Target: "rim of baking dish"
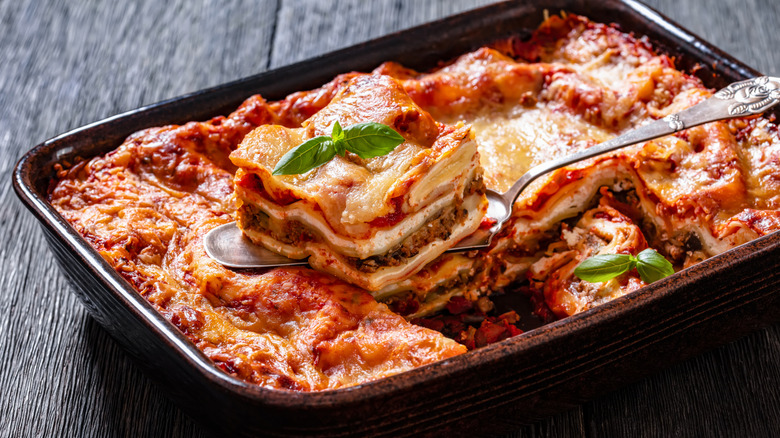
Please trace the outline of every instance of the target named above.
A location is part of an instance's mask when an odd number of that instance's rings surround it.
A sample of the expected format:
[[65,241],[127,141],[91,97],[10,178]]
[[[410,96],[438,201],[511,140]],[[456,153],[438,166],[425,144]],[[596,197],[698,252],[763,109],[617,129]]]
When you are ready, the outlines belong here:
[[[70,131],[43,142],[27,152],[16,165],[13,176],[14,189],[27,207],[105,287],[109,288],[139,321],[155,333],[213,384],[231,392],[238,392],[247,397],[262,399],[263,403],[279,406],[311,407],[336,404],[347,399],[353,403],[356,397],[366,399],[394,393],[431,380],[444,379],[449,375],[477,365],[482,365],[541,346],[554,339],[578,333],[602,321],[614,319],[675,292],[677,287],[711,276],[728,267],[732,257],[759,256],[780,244],[780,231],[764,236],[701,262],[645,287],[592,309],[545,325],[522,334],[466,353],[391,376],[345,388],[310,392],[300,392],[265,387],[243,381],[222,371],[182,333],[164,317],[103,259],[97,251],[55,210],[35,187],[31,175],[37,157],[66,156],[73,150],[65,146],[69,139],[97,128],[152,112],[163,112],[169,105],[209,97],[241,84],[309,64],[314,64],[346,55],[360,47],[375,46],[379,47],[403,33],[419,32],[423,29],[466,17],[478,11],[511,6],[511,1],[477,8],[276,69],[125,112]],[[705,58],[717,59],[721,64],[714,66],[716,72],[728,68],[745,78],[758,73],[647,6],[635,0],[615,0],[606,2],[606,7],[621,6],[663,29],[679,46],[689,48]]]

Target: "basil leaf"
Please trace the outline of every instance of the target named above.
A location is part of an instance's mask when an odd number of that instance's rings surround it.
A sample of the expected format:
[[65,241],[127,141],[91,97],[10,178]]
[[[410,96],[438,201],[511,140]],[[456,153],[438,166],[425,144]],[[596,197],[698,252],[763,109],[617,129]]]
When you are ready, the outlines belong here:
[[345,135],[338,121],[336,121],[333,126],[332,133],[331,135],[335,150],[338,155],[344,156],[346,152],[346,146]]
[[290,150],[279,161],[271,174],[280,175],[303,174],[329,161],[337,154],[344,156],[347,150],[365,159],[387,154],[404,141],[403,137],[393,129],[385,125],[372,122],[357,124],[343,129],[338,121],[334,122],[331,136],[321,136],[313,138]]
[[581,279],[593,283],[606,281],[615,277],[634,268],[636,261],[633,256],[624,254],[604,254],[591,257],[585,260],[576,267],[573,273]]
[[385,155],[404,142],[404,139],[399,133],[387,126],[379,123],[371,122],[366,122],[350,126],[343,130],[344,136],[346,143],[346,149],[364,159]]
[[638,263],[636,267],[642,280],[647,283],[652,283],[668,276],[674,273],[674,269],[671,263],[665,258],[653,249],[648,248],[639,253],[636,258]]
[[313,138],[290,150],[279,160],[272,173],[274,175],[281,175],[302,174],[327,162],[335,156],[336,151],[330,137],[326,136],[319,136]]

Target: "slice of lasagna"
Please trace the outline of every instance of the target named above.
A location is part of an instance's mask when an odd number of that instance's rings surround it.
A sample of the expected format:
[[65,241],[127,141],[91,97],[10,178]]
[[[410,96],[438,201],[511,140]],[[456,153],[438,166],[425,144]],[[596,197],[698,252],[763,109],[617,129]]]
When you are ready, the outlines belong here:
[[[376,291],[409,277],[479,227],[487,207],[477,146],[469,127],[459,123],[453,126],[438,123],[411,99],[396,80],[388,76],[367,74],[354,76],[328,104],[305,122],[301,128],[289,128],[278,125],[263,125],[249,133],[229,158],[238,168],[235,179],[238,225],[252,242],[294,259],[308,258],[310,265],[371,291]],[[271,175],[275,165],[286,152],[313,137],[329,133],[337,120],[344,127],[363,122],[383,123],[399,132],[406,140],[388,155],[367,159],[348,153],[302,175]]]

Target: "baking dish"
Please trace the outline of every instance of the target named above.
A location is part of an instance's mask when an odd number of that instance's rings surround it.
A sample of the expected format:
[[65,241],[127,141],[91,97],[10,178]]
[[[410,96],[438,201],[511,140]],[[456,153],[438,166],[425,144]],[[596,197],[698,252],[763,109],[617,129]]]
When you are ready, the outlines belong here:
[[43,223],[55,253],[90,311],[154,378],[166,384],[168,391],[192,416],[233,432],[273,434],[303,434],[317,432],[333,435],[360,434],[379,430],[391,436],[421,431],[442,432],[451,428],[497,426],[506,425],[487,420],[504,411],[503,417],[522,422],[564,408],[713,345],[728,340],[777,317],[778,300],[772,259],[777,259],[777,236],[770,236],[713,259],[641,291],[597,309],[526,333],[522,336],[464,356],[360,387],[324,393],[302,394],[263,389],[239,382],[220,372],[128,286],[43,200],[52,163],[77,156],[88,157],[115,148],[126,135],[144,127],[202,119],[234,109],[246,96],[258,92],[273,100],[293,91],[315,87],[344,70],[368,70],[384,60],[394,60],[422,69],[504,35],[527,32],[539,25],[544,9],[571,11],[604,22],[618,21],[625,29],[648,35],[660,49],[679,56],[678,63],[684,70],[701,61],[700,75],[712,88],[755,73],[696,40],[638,4],[611,2],[591,6],[581,2],[547,2],[533,5],[501,4],[461,15],[286,68],[122,115],[53,139],[32,151],[20,162],[15,175],[16,190]]

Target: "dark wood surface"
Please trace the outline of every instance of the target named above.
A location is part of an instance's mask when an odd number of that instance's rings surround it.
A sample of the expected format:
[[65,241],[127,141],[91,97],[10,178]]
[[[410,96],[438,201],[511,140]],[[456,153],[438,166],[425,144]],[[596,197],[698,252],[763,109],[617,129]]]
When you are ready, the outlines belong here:
[[[35,221],[14,196],[9,179],[16,160],[31,146],[64,131],[136,107],[269,69],[487,3],[483,1],[360,1],[227,1],[220,5],[204,0],[113,2],[0,0],[0,206],[0,372],[0,436],[133,436],[202,437],[206,433],[146,379],[80,305],[50,255]],[[572,410],[515,431],[512,437],[631,436],[780,436],[780,327],[775,325]],[[650,5],[760,71],[780,77],[780,2],[769,0],[646,0]]]

